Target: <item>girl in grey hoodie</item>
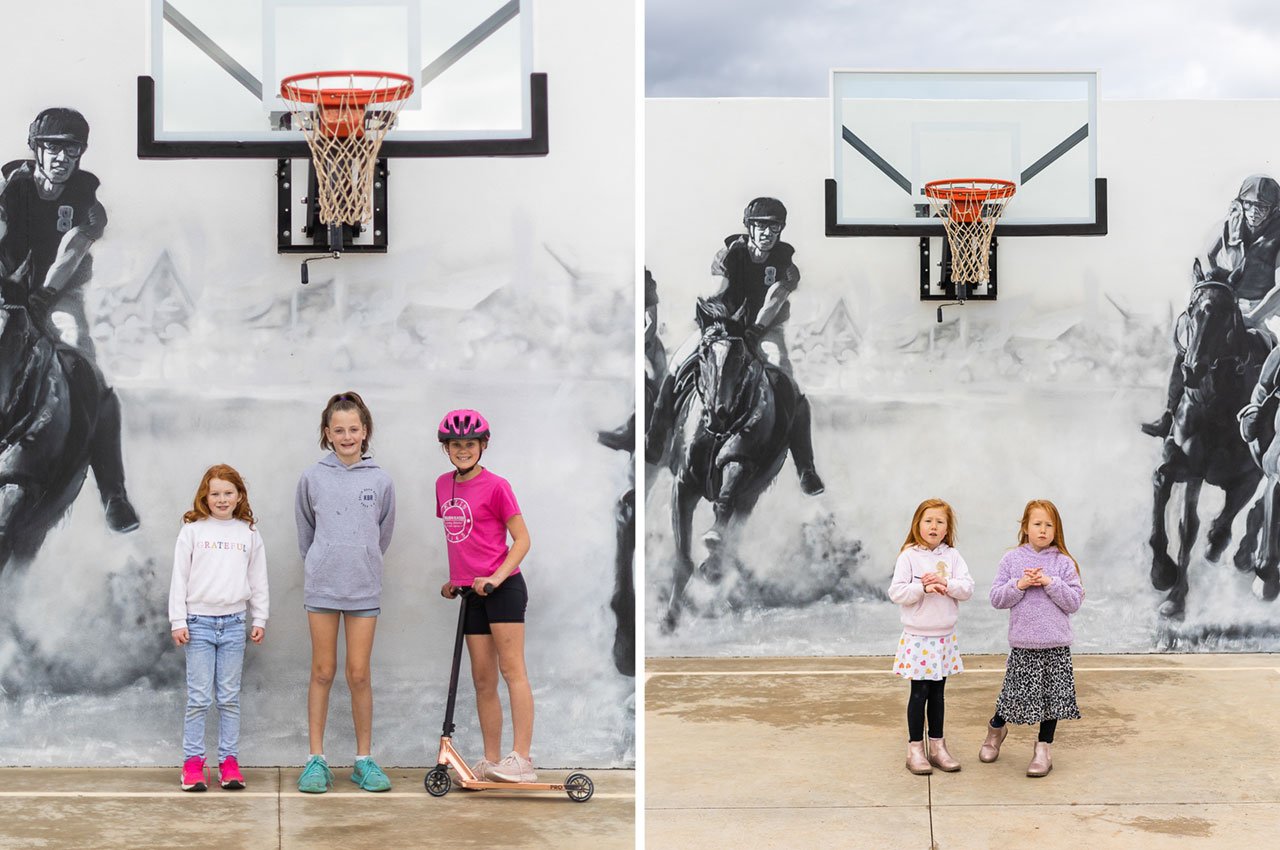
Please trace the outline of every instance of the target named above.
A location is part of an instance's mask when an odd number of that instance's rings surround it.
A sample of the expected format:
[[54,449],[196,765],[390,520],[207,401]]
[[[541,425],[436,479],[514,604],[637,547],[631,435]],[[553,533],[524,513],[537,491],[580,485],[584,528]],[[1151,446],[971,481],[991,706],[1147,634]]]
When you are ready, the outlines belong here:
[[312,646],[312,662],[308,696],[309,758],[298,782],[300,792],[323,793],[332,785],[332,774],[325,759],[323,743],[330,691],[336,671],[339,624],[346,624],[346,681],[350,689],[357,750],[351,780],[366,791],[389,791],[391,782],[371,757],[372,699],[370,660],[382,588],[383,556],[391,540],[395,517],[395,496],[391,479],[367,454],[373,431],[372,415],[358,393],[346,392],[331,397],[321,415],[320,446],[332,451],[303,473],[297,487],[295,510],[299,546],[304,562],[304,606],[307,610]]

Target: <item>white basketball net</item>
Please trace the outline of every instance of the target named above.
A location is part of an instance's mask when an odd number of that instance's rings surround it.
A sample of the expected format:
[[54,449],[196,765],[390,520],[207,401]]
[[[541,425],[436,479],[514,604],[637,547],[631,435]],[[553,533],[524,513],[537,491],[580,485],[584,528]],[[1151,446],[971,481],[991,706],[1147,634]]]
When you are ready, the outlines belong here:
[[[394,125],[399,111],[412,92],[412,85],[403,83],[398,78],[366,72],[340,76],[324,71],[303,79],[294,78],[282,87],[281,96],[288,103],[294,119],[293,127],[302,131],[311,150],[318,186],[318,218],[325,225],[340,223],[352,225],[372,221],[372,195],[378,153],[385,136]],[[371,100],[369,91],[377,92]]]
[[935,213],[942,219],[951,252],[951,278],[952,282],[975,285],[988,283],[990,278],[989,261],[991,242],[995,226],[1015,190],[1013,184],[999,180],[957,180],[935,181],[926,186],[925,192]]

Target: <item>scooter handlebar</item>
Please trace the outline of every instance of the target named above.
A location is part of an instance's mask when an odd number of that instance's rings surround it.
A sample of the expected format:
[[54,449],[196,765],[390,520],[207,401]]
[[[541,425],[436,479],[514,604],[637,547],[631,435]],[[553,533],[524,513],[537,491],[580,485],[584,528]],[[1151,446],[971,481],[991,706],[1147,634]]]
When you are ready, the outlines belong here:
[[[472,587],[454,587],[454,597],[465,597],[475,592]],[[495,588],[492,583],[485,583],[484,588],[485,595],[492,593]]]

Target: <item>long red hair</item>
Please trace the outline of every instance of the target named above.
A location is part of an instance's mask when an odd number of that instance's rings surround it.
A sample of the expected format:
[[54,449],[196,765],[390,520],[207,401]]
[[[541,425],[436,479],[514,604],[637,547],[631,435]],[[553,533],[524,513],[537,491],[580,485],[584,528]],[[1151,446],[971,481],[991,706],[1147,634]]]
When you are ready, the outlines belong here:
[[1059,511],[1050,500],[1035,499],[1028,502],[1025,507],[1020,524],[1019,535],[1019,546],[1029,542],[1028,527],[1031,511],[1038,508],[1046,512],[1049,516],[1054,525],[1054,534],[1053,545],[1071,560],[1079,577],[1081,574],[1079,564],[1066,547],[1063,527]]
[[222,480],[234,486],[241,497],[233,512],[233,518],[244,521],[252,527],[256,521],[249,502],[247,491],[243,478],[233,467],[225,464],[217,464],[208,468],[202,478],[193,500],[193,509],[183,514],[183,523],[190,523],[213,516],[207,504],[211,481],[215,479]]
[[947,528],[943,541],[947,546],[954,546],[956,527],[956,521],[952,507],[944,500],[933,498],[924,500],[916,509],[906,538],[900,549],[900,552],[912,546],[916,545],[926,548],[930,548],[927,543],[920,535],[919,526],[925,512],[933,508],[941,508],[946,512]]

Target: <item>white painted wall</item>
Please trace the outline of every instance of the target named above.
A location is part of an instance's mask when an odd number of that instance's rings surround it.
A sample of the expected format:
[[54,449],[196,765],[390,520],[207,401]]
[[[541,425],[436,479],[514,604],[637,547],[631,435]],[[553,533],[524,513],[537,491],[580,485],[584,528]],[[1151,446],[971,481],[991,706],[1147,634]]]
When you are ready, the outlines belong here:
[[[714,292],[710,261],[726,235],[741,231],[742,208],[754,196],[773,195],[787,203],[790,218],[782,239],[794,245],[802,277],[787,330],[799,380],[812,399],[818,465],[828,491],[814,500],[801,496],[790,462],[762,499],[745,533],[744,558],[770,592],[793,598],[794,607],[733,609],[734,588],[694,581],[691,599],[703,613],[667,637],[654,626],[670,570],[669,477],[664,471],[649,495],[647,524],[648,654],[889,653],[898,632],[896,607],[879,600],[916,503],[935,494],[952,502],[958,513],[961,551],[987,587],[1003,550],[1013,545],[1023,504],[1030,498],[1051,498],[1062,508],[1070,548],[1080,557],[1089,598],[1077,619],[1078,645],[1097,651],[1145,651],[1164,648],[1274,648],[1280,638],[1280,606],[1253,599],[1248,576],[1194,559],[1187,622],[1171,632],[1153,613],[1161,598],[1148,584],[1151,483],[1159,442],[1137,431],[1162,408],[1172,351],[1168,329],[1189,295],[1191,260],[1207,248],[1246,175],[1275,172],[1280,113],[1274,102],[1103,102],[1100,106],[1100,175],[1109,180],[1110,233],[1105,237],[1005,238],[999,245],[1000,300],[950,309],[945,326],[935,324],[935,303],[919,301],[917,238],[829,238],[824,235],[823,182],[830,170],[828,103],[821,99],[647,100],[646,104],[646,264],[659,282],[661,332],[670,351],[693,331],[694,299]],[[842,364],[795,356],[799,339],[822,324],[843,300],[861,337],[859,351]],[[1005,616],[988,608],[984,589],[962,608],[961,641],[971,650],[997,651],[1003,647]],[[1202,517],[1221,504],[1217,490],[1205,487]],[[1224,626],[1237,625],[1246,637],[1233,642],[1219,637]],[[709,512],[695,517],[695,538],[711,525]]]
[[[446,574],[443,538],[434,515],[433,479],[449,468],[435,445],[434,424],[449,407],[479,407],[494,423],[494,443],[485,463],[512,481],[534,540],[525,571],[531,590],[527,656],[539,714],[533,756],[542,766],[625,766],[634,763],[633,680],[617,674],[611,661],[614,503],[628,485],[628,458],[597,445],[594,431],[624,422],[633,408],[634,202],[634,6],[578,0],[541,4],[535,24],[535,67],[549,75],[551,154],[545,158],[392,160],[390,253],[315,264],[308,291],[298,283],[298,257],[275,254],[273,161],[140,161],[136,156],[135,86],[147,54],[143,0],[55,1],[9,10],[4,71],[14,84],[0,118],[0,157],[25,158],[27,125],[42,107],[70,105],[84,112],[93,130],[81,167],[98,175],[111,224],[95,247],[90,302],[107,304],[138,287],[166,253],[194,303],[190,332],[166,343],[120,328],[99,341],[103,365],[124,401],[128,485],[144,525],[124,538],[105,531],[93,480],[32,567],[0,576],[5,623],[0,624],[0,764],[172,764],[179,760],[182,710],[181,655],[170,644],[164,615],[173,539],[205,466],[228,461],[245,475],[268,549],[273,606],[265,643],[247,653],[241,758],[245,764],[295,764],[306,758],[305,696],[309,657],[292,508],[297,475],[321,454],[316,444],[319,410],[331,393],[354,387],[366,397],[376,419],[374,450],[397,484],[399,523],[387,560],[385,595],[374,654],[375,748],[384,764],[415,765],[431,762],[443,710],[456,608],[437,596]],[[333,694],[328,750],[339,764],[354,752],[345,687],[338,683]],[[458,718],[463,751],[479,751],[470,690],[463,686]]]

